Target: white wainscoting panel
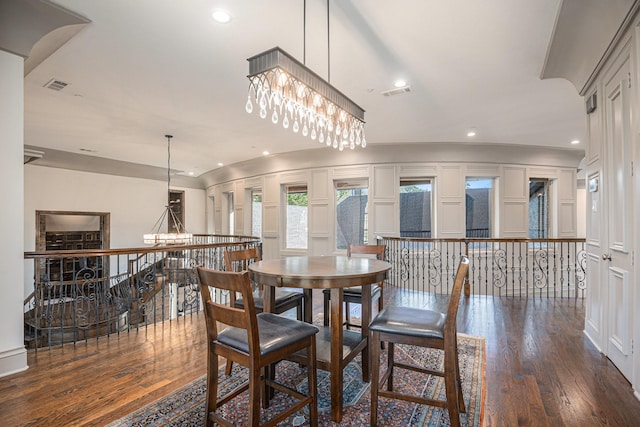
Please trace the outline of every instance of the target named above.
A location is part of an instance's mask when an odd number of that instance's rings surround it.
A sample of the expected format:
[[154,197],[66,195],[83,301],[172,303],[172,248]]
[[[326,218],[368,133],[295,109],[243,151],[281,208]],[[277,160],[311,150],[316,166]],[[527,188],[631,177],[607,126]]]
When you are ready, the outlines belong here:
[[577,233],[576,222],[575,201],[569,202],[559,202],[558,214],[559,218],[558,219],[558,237],[575,237]]
[[622,355],[626,356],[630,354],[630,343],[631,333],[629,321],[631,318],[629,311],[630,301],[629,276],[629,272],[618,268],[609,268],[609,334],[609,344],[613,345]]
[[331,233],[330,227],[332,215],[330,212],[329,207],[327,203],[311,203],[309,207],[310,224],[310,230],[309,232],[311,237],[330,237]]
[[[601,234],[603,231],[601,227],[602,210],[605,209],[601,202],[601,192],[602,192],[599,173],[595,173],[587,176],[587,191],[586,222],[587,230],[586,235],[588,244],[599,247],[601,244]],[[591,182],[598,186],[597,191],[593,191],[589,187]]]
[[373,166],[373,182],[369,184],[373,186],[373,191],[369,193],[372,194],[374,199],[378,200],[382,199],[395,200],[399,185],[399,181],[396,177],[396,170],[395,166],[382,165],[384,166]]
[[311,171],[311,175],[310,186],[308,189],[309,193],[309,199],[315,202],[319,202],[323,201],[327,203],[329,199],[331,193],[329,188],[328,169],[322,169],[320,170],[315,170]]
[[464,205],[458,201],[447,202],[449,201],[443,201],[440,205],[439,224],[438,228],[439,232],[439,237],[444,238],[461,238],[465,237],[465,230]]
[[[242,205],[234,205],[234,234],[245,234],[244,227],[244,210]],[[241,199],[243,197],[237,197]],[[236,198],[234,196],[234,201]]]
[[524,238],[528,237],[528,203],[519,201],[513,202],[509,201],[505,201],[503,205],[503,213],[501,216],[503,228],[503,236],[509,238]]
[[444,199],[449,198],[453,198],[464,199],[465,186],[464,184],[466,178],[462,172],[463,170],[462,166],[458,165],[452,166],[444,166],[440,167],[440,172],[438,182],[438,190],[439,197]]
[[376,235],[384,235],[388,236],[394,234],[394,219],[396,212],[396,204],[393,202],[377,202],[373,202],[373,214],[374,212],[373,226],[369,232],[369,241],[372,242]]
[[558,182],[559,192],[558,197],[560,201],[566,201],[568,200],[575,201],[576,195],[576,173],[571,170],[563,169],[559,171],[559,177]]
[[604,304],[603,297],[601,278],[601,262],[600,255],[596,253],[587,253],[587,269],[588,284],[586,292],[585,321],[585,333],[601,352],[603,348],[603,328],[602,321]]
[[280,194],[280,183],[277,175],[267,175],[264,180],[263,197],[263,205],[265,204],[272,203],[279,204],[281,199]]
[[[586,156],[586,165],[592,165],[600,159],[603,139],[602,134],[603,127],[602,126],[602,116],[603,108],[596,108],[596,110],[590,114],[587,115],[587,121],[588,135],[585,152]],[[602,102],[602,91],[598,95],[598,101]],[[588,97],[597,91],[593,90],[589,92]]]
[[519,200],[521,201],[528,200],[528,180],[526,176],[526,167],[517,167],[507,166],[503,168],[504,177],[503,182],[503,187],[504,191],[503,196],[503,200]]
[[263,237],[277,237],[279,234],[279,223],[278,206],[274,204],[266,205],[263,202]]
[[331,255],[332,251],[330,241],[332,241],[328,238],[324,237],[311,236],[309,245],[309,249],[311,254],[319,256],[324,255]]
[[404,164],[399,166],[399,178],[428,178],[433,177],[437,175],[437,167],[434,165],[413,165],[415,164],[405,165]]

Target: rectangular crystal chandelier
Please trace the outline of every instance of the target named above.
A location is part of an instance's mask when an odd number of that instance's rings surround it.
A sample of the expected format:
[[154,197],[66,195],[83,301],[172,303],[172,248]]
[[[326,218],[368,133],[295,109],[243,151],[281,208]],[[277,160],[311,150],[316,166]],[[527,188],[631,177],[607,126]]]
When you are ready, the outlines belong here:
[[366,147],[364,124],[364,110],[326,81],[280,48],[276,47],[249,58],[249,75],[247,76],[250,81],[246,106],[246,112],[252,113],[256,104],[260,117],[264,119],[270,114],[273,124],[281,123],[286,130],[290,128],[296,133],[300,132],[305,136],[342,151],[347,147],[353,149],[357,146]]

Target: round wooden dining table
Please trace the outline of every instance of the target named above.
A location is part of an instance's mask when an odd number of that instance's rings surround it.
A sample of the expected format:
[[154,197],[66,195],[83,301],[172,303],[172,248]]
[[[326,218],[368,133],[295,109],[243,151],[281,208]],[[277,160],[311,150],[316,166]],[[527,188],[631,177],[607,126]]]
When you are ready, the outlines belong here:
[[[370,361],[368,339],[372,310],[371,297],[371,285],[384,281],[391,265],[384,261],[362,257],[330,256],[299,256],[280,259],[264,260],[250,264],[249,269],[255,282],[264,285],[264,312],[272,312],[275,304],[275,287],[302,288],[305,293],[304,315],[307,322],[312,322],[312,304],[311,297],[313,289],[331,289],[330,324],[328,328],[319,326],[321,331],[317,336],[317,348],[318,368],[330,371],[332,420],[339,423],[342,417],[343,395],[343,369],[358,353],[362,353],[362,365],[363,381],[368,382],[370,377]],[[362,327],[360,332],[343,329],[343,287],[362,286]]]

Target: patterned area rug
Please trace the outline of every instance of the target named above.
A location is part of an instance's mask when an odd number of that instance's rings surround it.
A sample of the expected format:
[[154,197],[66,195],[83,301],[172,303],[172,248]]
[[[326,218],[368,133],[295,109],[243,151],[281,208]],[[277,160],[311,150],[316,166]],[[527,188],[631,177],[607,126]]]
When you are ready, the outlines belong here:
[[[206,391],[204,376],[147,406],[112,423],[107,427],[140,426],[204,426],[204,402]],[[462,426],[477,427],[482,425],[484,398],[484,387],[485,339],[459,334],[459,356],[463,390],[467,414],[461,414]],[[450,426],[448,411],[444,409],[384,398],[379,398],[379,426],[419,426],[430,427]],[[344,379],[344,414],[341,426],[363,426],[369,424],[370,405],[369,384],[362,382],[360,365],[357,359],[345,368]],[[420,393],[424,396],[445,396],[444,379],[422,375],[399,369],[394,376],[394,385],[397,390],[403,389],[411,393]],[[443,364],[442,351],[426,350],[419,347],[396,345],[396,358],[427,367],[441,369]],[[307,389],[306,372],[296,364],[284,361],[279,364],[277,370],[277,379],[305,393]],[[330,420],[330,380],[328,372],[318,370],[319,425],[338,425]],[[246,411],[248,396],[247,391],[222,407],[224,416],[237,425],[247,425]],[[236,365],[231,376],[227,377],[220,370],[220,391],[230,390],[246,380],[246,369]],[[286,405],[289,398],[281,393],[277,393],[269,408],[262,411],[263,421],[271,418],[271,414]],[[308,426],[308,407],[303,411],[278,424],[284,426]]]

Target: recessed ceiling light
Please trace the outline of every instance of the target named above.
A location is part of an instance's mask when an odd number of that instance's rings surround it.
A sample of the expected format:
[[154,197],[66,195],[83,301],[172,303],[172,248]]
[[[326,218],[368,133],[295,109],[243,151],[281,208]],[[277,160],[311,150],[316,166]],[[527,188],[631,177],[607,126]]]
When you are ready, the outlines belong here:
[[471,130],[467,132],[467,137],[472,137],[476,136],[476,132],[473,130]]
[[407,85],[407,82],[405,80],[399,79],[394,82],[394,87],[399,88],[401,88]]
[[262,154],[266,156],[267,155],[269,155],[269,151],[264,150]]
[[571,144],[576,145],[574,144],[579,144],[580,142],[580,141],[576,139],[577,140],[573,140],[572,139]]
[[220,9],[216,9],[214,10],[213,10],[211,15],[214,20],[218,23],[225,24],[230,22],[231,20],[231,16],[227,11]]
[[217,166],[223,166],[223,163],[219,163],[221,162],[217,163]]
[[193,176],[194,174],[195,173],[191,171],[187,173],[189,174],[187,175]]

